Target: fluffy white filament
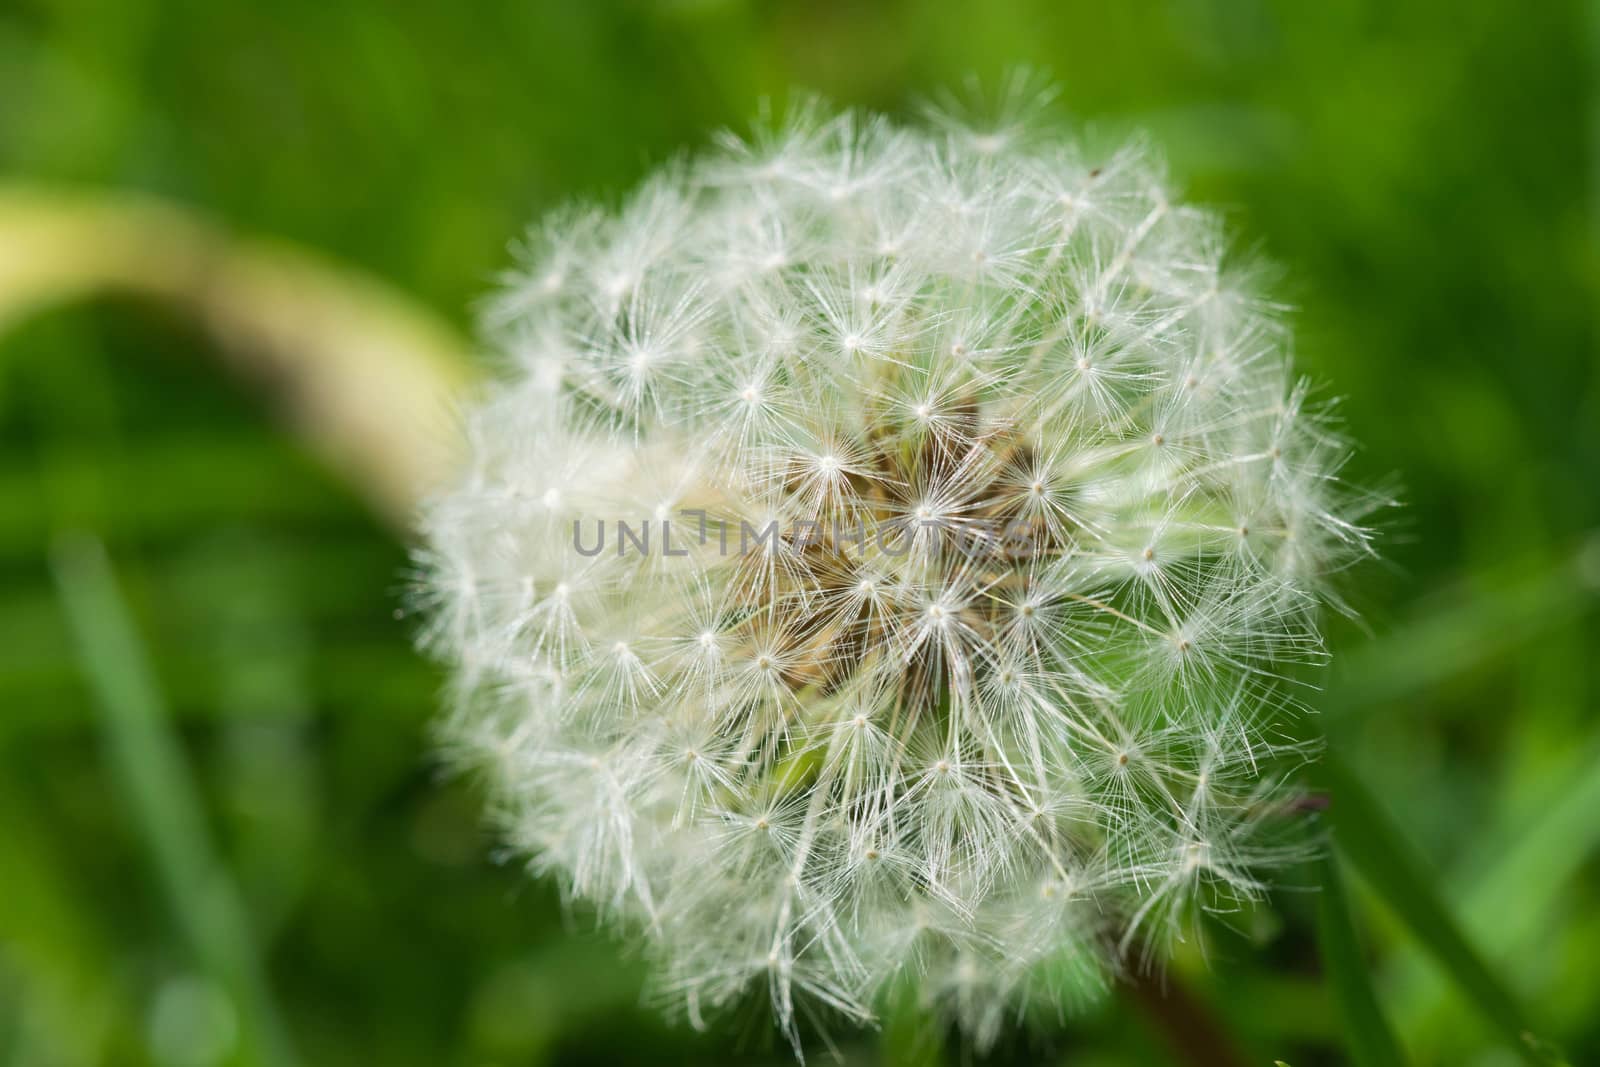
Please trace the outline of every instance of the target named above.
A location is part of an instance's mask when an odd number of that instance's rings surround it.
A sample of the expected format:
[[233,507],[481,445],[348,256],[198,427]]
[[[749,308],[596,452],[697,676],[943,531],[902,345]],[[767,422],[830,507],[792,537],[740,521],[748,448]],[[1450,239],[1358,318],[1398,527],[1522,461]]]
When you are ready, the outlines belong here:
[[1012,122],[972,127],[942,116],[925,130],[809,107],[782,125],[655,176],[616,213],[567,212],[538,229],[488,323],[512,370],[469,414],[469,467],[425,513],[426,642],[456,666],[458,696],[447,734],[463,761],[486,772],[510,840],[570,895],[640,934],[658,950],[660,989],[694,1021],[759,989],[792,1039],[807,1005],[867,1021],[887,983],[909,980],[983,1045],[1019,1010],[1088,996],[1127,959],[1181,932],[1192,906],[1254,896],[1284,852],[1280,665],[1319,653],[1315,616],[1324,576],[1367,548],[1334,475],[1345,449],[1290,372],[1274,311],[1225,262],[1217,219],[1171,200],[1157,165],[1139,144],[1102,157],[1039,141]]

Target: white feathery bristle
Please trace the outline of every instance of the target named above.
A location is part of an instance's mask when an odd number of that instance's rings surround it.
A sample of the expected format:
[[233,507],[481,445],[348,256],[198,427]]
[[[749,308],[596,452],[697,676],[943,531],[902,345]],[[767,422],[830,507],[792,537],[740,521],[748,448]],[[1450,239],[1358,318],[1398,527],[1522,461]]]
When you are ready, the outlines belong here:
[[467,417],[468,466],[424,514],[425,643],[457,668],[448,740],[462,762],[487,774],[509,840],[568,894],[655,947],[661,994],[696,1022],[752,991],[767,996],[791,1041],[807,1009],[870,1022],[878,994],[909,976],[981,1046],[1030,1006],[1079,1002],[1192,928],[1194,910],[1257,896],[1287,859],[1285,757],[1296,753],[1282,667],[1321,655],[1316,615],[1330,574],[1369,550],[1358,499],[1335,479],[1347,448],[1289,369],[1277,312],[1226,259],[1215,217],[1175,202],[1149,149],[1136,143],[1102,159],[1050,141],[1026,114],[1039,92],[1013,83],[992,122],[972,124],[941,112],[923,129],[807,104],[789,121],[657,174],[615,214],[567,211],[537,230],[486,323],[509,369]]

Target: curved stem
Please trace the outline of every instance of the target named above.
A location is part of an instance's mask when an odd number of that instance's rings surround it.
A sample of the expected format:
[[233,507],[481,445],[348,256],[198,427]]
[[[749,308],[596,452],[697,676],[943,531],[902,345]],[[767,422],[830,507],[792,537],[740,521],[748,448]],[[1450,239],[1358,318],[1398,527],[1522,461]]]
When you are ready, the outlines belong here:
[[1140,968],[1133,976],[1127,987],[1133,1001],[1144,1015],[1159,1031],[1177,1063],[1195,1067],[1244,1067],[1248,1063],[1221,1022],[1205,1003],[1192,994],[1176,976]]
[[264,393],[295,432],[388,520],[405,527],[419,499],[448,473],[454,447],[453,398],[470,377],[469,346],[448,324],[381,282],[292,245],[233,235],[183,207],[135,194],[57,191],[0,183],[0,335],[27,318],[72,302],[124,292],[178,309],[208,334],[230,369]]

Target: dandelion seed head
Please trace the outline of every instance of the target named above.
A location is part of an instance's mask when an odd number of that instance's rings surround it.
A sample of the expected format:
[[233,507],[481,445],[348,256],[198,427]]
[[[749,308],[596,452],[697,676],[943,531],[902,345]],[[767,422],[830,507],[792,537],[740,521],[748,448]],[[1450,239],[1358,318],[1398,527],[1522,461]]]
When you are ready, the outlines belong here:
[[[1050,138],[1033,114],[1049,93],[1025,79],[1007,82],[985,118],[939,109],[920,127],[805,103],[788,119],[657,174],[616,213],[566,212],[536,230],[485,327],[508,355],[506,376],[466,416],[466,468],[425,510],[419,569],[424,644],[455,667],[445,736],[455,758],[485,774],[507,839],[568,896],[652,946],[661,998],[696,1021],[749,995],[766,996],[791,1041],[807,1008],[870,1023],[880,993],[906,974],[980,1046],[1028,1004],[1089,1001],[1126,965],[1191,932],[1197,908],[1260,895],[1273,868],[1295,857],[1262,813],[1283,808],[1283,761],[1299,753],[1282,674],[1287,663],[1321,657],[1317,617],[1334,574],[1369,551],[1364,498],[1337,480],[1347,445],[1289,367],[1282,319],[1227,253],[1214,216],[1170,199],[1160,162],[1142,141],[1100,157]],[[650,547],[629,552],[619,521]]]

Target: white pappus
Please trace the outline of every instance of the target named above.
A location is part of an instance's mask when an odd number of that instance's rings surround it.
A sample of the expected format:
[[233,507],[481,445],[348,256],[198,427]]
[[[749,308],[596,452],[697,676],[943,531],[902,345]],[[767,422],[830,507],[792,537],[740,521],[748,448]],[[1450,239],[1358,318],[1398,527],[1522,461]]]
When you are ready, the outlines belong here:
[[1174,201],[1151,150],[1137,142],[1102,157],[1051,139],[1009,110],[988,124],[939,114],[919,128],[815,105],[657,174],[615,212],[565,211],[535,230],[486,323],[509,368],[468,411],[465,470],[425,507],[419,585],[427,645],[456,671],[445,735],[454,758],[485,775],[508,840],[567,893],[652,946],[660,993],[696,1022],[758,990],[792,1042],[808,1007],[868,1023],[886,986],[910,982],[982,1047],[1019,1013],[1081,1001],[1191,928],[1192,911],[1259,895],[1274,866],[1294,857],[1283,756],[1299,754],[1281,668],[1321,654],[1317,617],[1329,575],[1370,550],[1362,498],[1336,478],[1348,447],[1290,369],[1282,317],[1227,260],[1217,218]]

